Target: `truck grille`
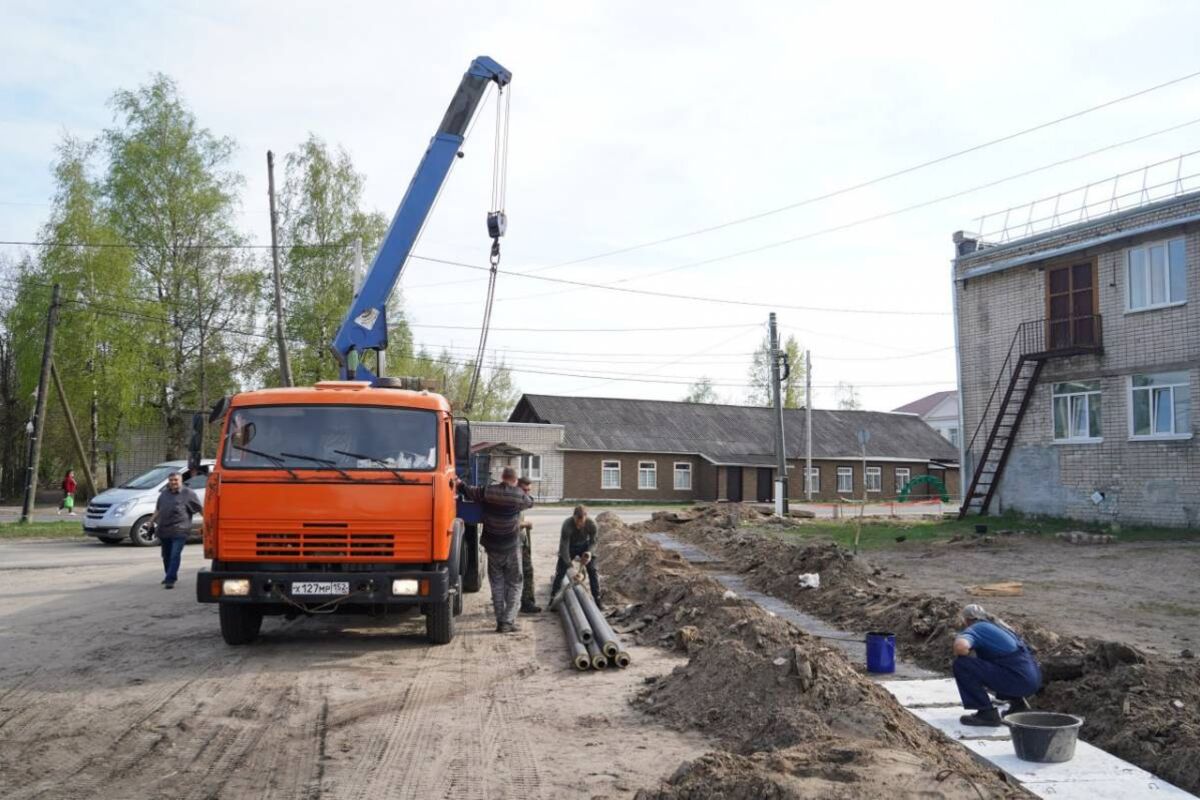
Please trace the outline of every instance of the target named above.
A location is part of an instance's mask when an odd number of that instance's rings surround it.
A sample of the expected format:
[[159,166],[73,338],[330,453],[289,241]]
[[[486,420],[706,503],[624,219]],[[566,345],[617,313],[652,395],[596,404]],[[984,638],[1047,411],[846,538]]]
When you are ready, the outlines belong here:
[[255,555],[262,557],[336,558],[391,558],[395,556],[395,537],[388,533],[370,533],[339,530],[314,530],[297,532],[258,532],[255,537]]
[[111,503],[89,503],[86,509],[86,515],[89,517],[99,518],[103,516],[111,506]]

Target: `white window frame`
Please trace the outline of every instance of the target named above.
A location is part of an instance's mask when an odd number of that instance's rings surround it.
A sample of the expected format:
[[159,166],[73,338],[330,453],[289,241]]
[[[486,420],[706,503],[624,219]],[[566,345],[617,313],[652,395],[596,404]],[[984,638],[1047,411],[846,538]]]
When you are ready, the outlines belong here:
[[[854,490],[853,471],[853,467],[843,466],[837,467],[837,493],[842,494],[853,494]],[[843,488],[843,478],[849,478],[849,488]]]
[[[621,462],[618,460],[602,460],[601,465],[601,490],[619,490],[621,487]],[[615,473],[615,484],[610,485],[608,478]]]
[[[1185,376],[1185,380],[1177,382],[1148,387],[1135,387],[1133,383],[1135,375],[1131,375],[1126,378],[1128,406],[1129,439],[1134,441],[1179,440],[1192,438],[1192,403],[1190,381],[1190,371],[1179,370],[1166,373],[1137,373],[1137,375],[1150,376],[1164,375],[1179,372]],[[1156,405],[1153,401],[1154,390],[1165,390],[1171,391],[1172,429],[1170,433],[1153,433],[1156,427]],[[1135,393],[1144,392],[1150,394],[1150,434],[1135,434]],[[1187,389],[1188,421],[1188,429],[1183,431],[1178,430],[1178,421],[1175,414],[1175,391],[1179,388]]]
[[520,456],[520,472],[522,476],[527,478],[531,481],[540,481],[542,478],[542,472],[541,465],[542,457],[538,454],[528,454]]
[[882,467],[876,466],[866,466],[865,481],[866,491],[869,493],[882,493]]
[[[1090,419],[1091,411],[1088,399],[1092,394],[1098,397],[1098,407],[1101,424],[1103,423],[1103,393],[1100,379],[1082,380],[1057,382],[1051,383],[1051,402],[1050,417],[1052,440],[1057,443],[1098,443],[1103,441],[1103,436],[1094,436],[1086,435],[1078,436],[1072,435],[1071,427],[1075,417],[1073,409],[1077,397],[1082,404],[1085,415],[1085,430],[1090,430]],[[1066,437],[1060,437],[1056,429],[1056,406],[1058,398],[1065,398],[1067,403],[1066,418],[1068,430]],[[1097,388],[1084,391],[1059,391],[1059,387],[1070,383],[1095,383]]]
[[959,428],[955,426],[947,429],[948,436],[946,437],[951,444],[957,447],[959,444]]
[[820,490],[820,472],[821,468],[818,466],[806,469],[804,490],[806,495],[810,493],[810,485],[811,487],[811,494],[819,494]]
[[[1187,246],[1186,237],[1180,236],[1146,243],[1127,249],[1125,253],[1125,313],[1134,313],[1183,305],[1187,303]],[[1154,275],[1150,265],[1150,249],[1160,246],[1164,249],[1166,290],[1167,300],[1156,304],[1152,300]],[[1140,306],[1133,306],[1132,285],[1132,261],[1134,252],[1142,252],[1145,266],[1145,276],[1144,295],[1146,303]],[[1170,245],[1177,240],[1183,243],[1183,263],[1180,267],[1183,272],[1182,297],[1177,299],[1171,296],[1171,278],[1172,266]]]
[[[638,461],[638,490],[657,490],[657,461]],[[650,485],[643,485],[643,474],[648,474],[650,478]]]
[[[894,472],[895,493],[898,496],[908,482],[912,480],[911,468],[903,467],[895,467]],[[901,473],[905,477],[901,481]]]
[[[673,488],[677,491],[688,491],[692,490],[692,466],[691,462],[674,462],[673,467]],[[681,477],[687,478],[681,482]]]

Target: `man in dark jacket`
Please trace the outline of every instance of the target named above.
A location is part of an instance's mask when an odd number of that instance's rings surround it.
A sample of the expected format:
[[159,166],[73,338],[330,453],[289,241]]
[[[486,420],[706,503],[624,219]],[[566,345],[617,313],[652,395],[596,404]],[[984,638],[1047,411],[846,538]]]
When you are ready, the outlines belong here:
[[[534,574],[532,560],[532,522],[526,520],[522,517],[520,521],[520,539],[523,586],[520,613],[525,614],[531,614],[540,613],[542,609],[536,603],[534,588]],[[532,487],[532,482],[528,477],[523,476],[518,479],[518,485],[528,496]]]
[[589,518],[586,508],[580,505],[575,507],[573,514],[563,522],[560,533],[559,557],[551,590],[551,597],[555,593],[573,559],[579,558],[582,566],[586,567],[592,596],[599,607],[600,601],[600,587],[594,552],[598,532],[595,522]]
[[505,467],[500,482],[486,487],[471,487],[460,481],[457,485],[460,492],[469,499],[482,505],[483,529],[481,540],[488,557],[487,569],[498,632],[507,633],[518,630],[516,623],[523,587],[519,531],[521,513],[533,505],[533,498],[517,485],[517,473],[512,467]]
[[173,589],[177,580],[182,553],[191,529],[192,515],[202,511],[202,506],[195,492],[184,486],[179,472],[172,472],[168,477],[168,486],[161,491],[156,504],[156,509],[149,522],[152,529],[156,532],[160,542],[165,575],[162,584],[165,589]]

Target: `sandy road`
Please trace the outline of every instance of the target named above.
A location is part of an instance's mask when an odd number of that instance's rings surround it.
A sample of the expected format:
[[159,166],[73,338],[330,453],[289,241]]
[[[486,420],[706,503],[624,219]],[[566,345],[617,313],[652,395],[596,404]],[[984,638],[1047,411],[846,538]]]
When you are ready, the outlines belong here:
[[[671,773],[680,762],[710,748],[703,738],[667,730],[631,709],[626,700],[647,675],[666,673],[678,662],[655,650],[633,647],[634,666],[624,671],[579,674],[566,670],[560,630],[555,616],[522,617],[524,630],[515,636],[494,634],[487,589],[468,597],[455,642],[442,648],[425,645],[421,617],[375,622],[352,617],[317,620],[267,619],[261,641],[247,648],[228,648],[220,639],[215,608],[196,604],[191,577],[203,563],[198,545],[185,550],[185,578],[173,593],[160,589],[157,551],[73,541],[0,544],[0,797],[17,800],[183,798],[531,798],[625,796]],[[551,575],[561,509],[535,512],[535,561],[540,597]]]

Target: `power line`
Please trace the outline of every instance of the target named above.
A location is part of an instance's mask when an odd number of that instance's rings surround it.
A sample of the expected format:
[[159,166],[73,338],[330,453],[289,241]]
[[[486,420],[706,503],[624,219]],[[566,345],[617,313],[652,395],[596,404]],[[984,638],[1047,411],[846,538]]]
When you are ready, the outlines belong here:
[[658,239],[607,251],[590,256],[534,269],[528,272],[539,272],[587,262],[697,236],[760,219],[833,198],[865,188],[999,144],[1039,131],[1200,76],[1200,71],[1196,71],[1114,99],[1020,130],[867,180],[779,207],[729,221]]

